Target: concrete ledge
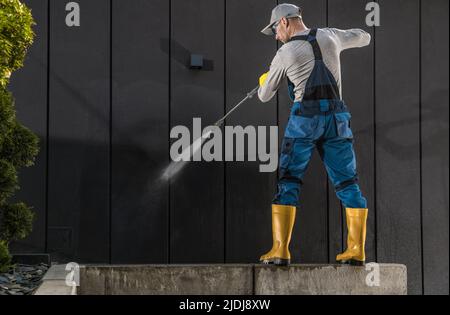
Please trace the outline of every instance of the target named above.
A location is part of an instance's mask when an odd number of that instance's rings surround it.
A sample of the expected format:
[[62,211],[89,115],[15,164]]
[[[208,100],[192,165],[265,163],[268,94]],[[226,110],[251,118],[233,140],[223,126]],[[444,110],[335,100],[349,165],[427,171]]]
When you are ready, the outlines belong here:
[[345,265],[293,265],[286,267],[255,266],[255,295],[272,295],[276,294],[291,295],[385,295],[403,295],[407,294],[407,274],[406,266],[395,264],[369,264],[364,267],[360,267]]
[[364,267],[359,267],[344,265],[291,265],[287,267],[279,267],[263,265],[243,264],[215,264],[209,265],[92,265],[80,266],[79,273],[80,286],[78,288],[65,285],[68,273],[65,269],[65,265],[53,265],[43,279],[43,283],[37,290],[36,295],[66,295],[70,294],[93,295],[126,295],[130,294],[153,295],[286,295],[322,294],[338,295],[356,294],[360,295],[373,294],[400,295],[407,294],[407,279],[406,266],[397,264],[369,264]]
[[48,281],[44,281],[34,294],[35,295],[76,295],[76,287],[70,287],[66,285],[65,280],[50,280]]
[[99,266],[85,266],[80,268],[80,294],[93,294],[122,295],[131,294],[154,295],[172,294],[189,295],[247,295],[252,294],[253,284],[253,270],[250,265],[153,265]]
[[66,265],[54,265],[50,267],[50,268],[42,279],[42,283],[33,295],[76,295],[77,291],[75,286],[67,286],[66,281],[67,276],[70,272],[66,270]]

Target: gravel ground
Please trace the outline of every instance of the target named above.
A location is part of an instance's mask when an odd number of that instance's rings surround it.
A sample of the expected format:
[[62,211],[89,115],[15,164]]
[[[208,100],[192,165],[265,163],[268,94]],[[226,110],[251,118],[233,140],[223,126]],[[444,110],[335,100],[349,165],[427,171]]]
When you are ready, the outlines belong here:
[[44,275],[49,268],[47,264],[31,265],[16,264],[9,272],[5,273],[0,273],[0,295],[28,295],[32,294],[38,287],[41,283]]

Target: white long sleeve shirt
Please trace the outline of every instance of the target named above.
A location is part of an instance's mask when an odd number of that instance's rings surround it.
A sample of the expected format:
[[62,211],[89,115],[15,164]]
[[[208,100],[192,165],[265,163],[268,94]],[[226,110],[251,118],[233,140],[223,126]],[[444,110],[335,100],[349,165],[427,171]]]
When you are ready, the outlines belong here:
[[[314,55],[312,47],[309,42],[301,40],[296,40],[284,44],[277,52],[271,64],[268,76],[263,86],[258,89],[258,98],[263,102],[268,102],[276,93],[282,81],[288,77],[290,81],[294,84],[295,101],[302,101],[306,83],[314,67]],[[369,45],[371,38],[370,34],[360,29],[354,29],[342,30],[334,28],[318,28],[316,38],[322,53],[323,61],[334,77],[339,88],[340,94],[342,97],[341,78],[340,53],[346,49],[366,46]],[[309,34],[310,29],[296,33],[294,36]]]

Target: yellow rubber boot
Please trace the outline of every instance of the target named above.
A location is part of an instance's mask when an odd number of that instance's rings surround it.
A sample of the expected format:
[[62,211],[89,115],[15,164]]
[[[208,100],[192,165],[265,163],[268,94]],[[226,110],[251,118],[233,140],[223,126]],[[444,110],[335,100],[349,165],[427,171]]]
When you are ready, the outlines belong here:
[[365,250],[366,228],[366,224],[368,213],[368,209],[362,208],[346,208],[346,219],[348,231],[347,240],[347,248],[345,252],[341,254],[337,255],[336,260],[342,263],[349,263],[353,265],[364,265],[365,261]]
[[272,223],[273,245],[270,251],[260,257],[260,261],[264,264],[287,265],[290,263],[291,256],[289,250],[289,245],[295,220],[296,208],[295,206],[289,206],[272,204]]

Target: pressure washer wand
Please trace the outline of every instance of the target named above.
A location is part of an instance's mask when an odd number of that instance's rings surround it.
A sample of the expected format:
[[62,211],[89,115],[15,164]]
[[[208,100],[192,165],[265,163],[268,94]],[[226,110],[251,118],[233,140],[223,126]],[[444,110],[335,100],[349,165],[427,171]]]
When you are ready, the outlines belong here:
[[227,117],[236,109],[247,100],[253,97],[257,92],[259,88],[259,84],[258,86],[248,93],[246,94],[248,95],[237,104],[223,117],[214,124],[214,126],[221,126]]

